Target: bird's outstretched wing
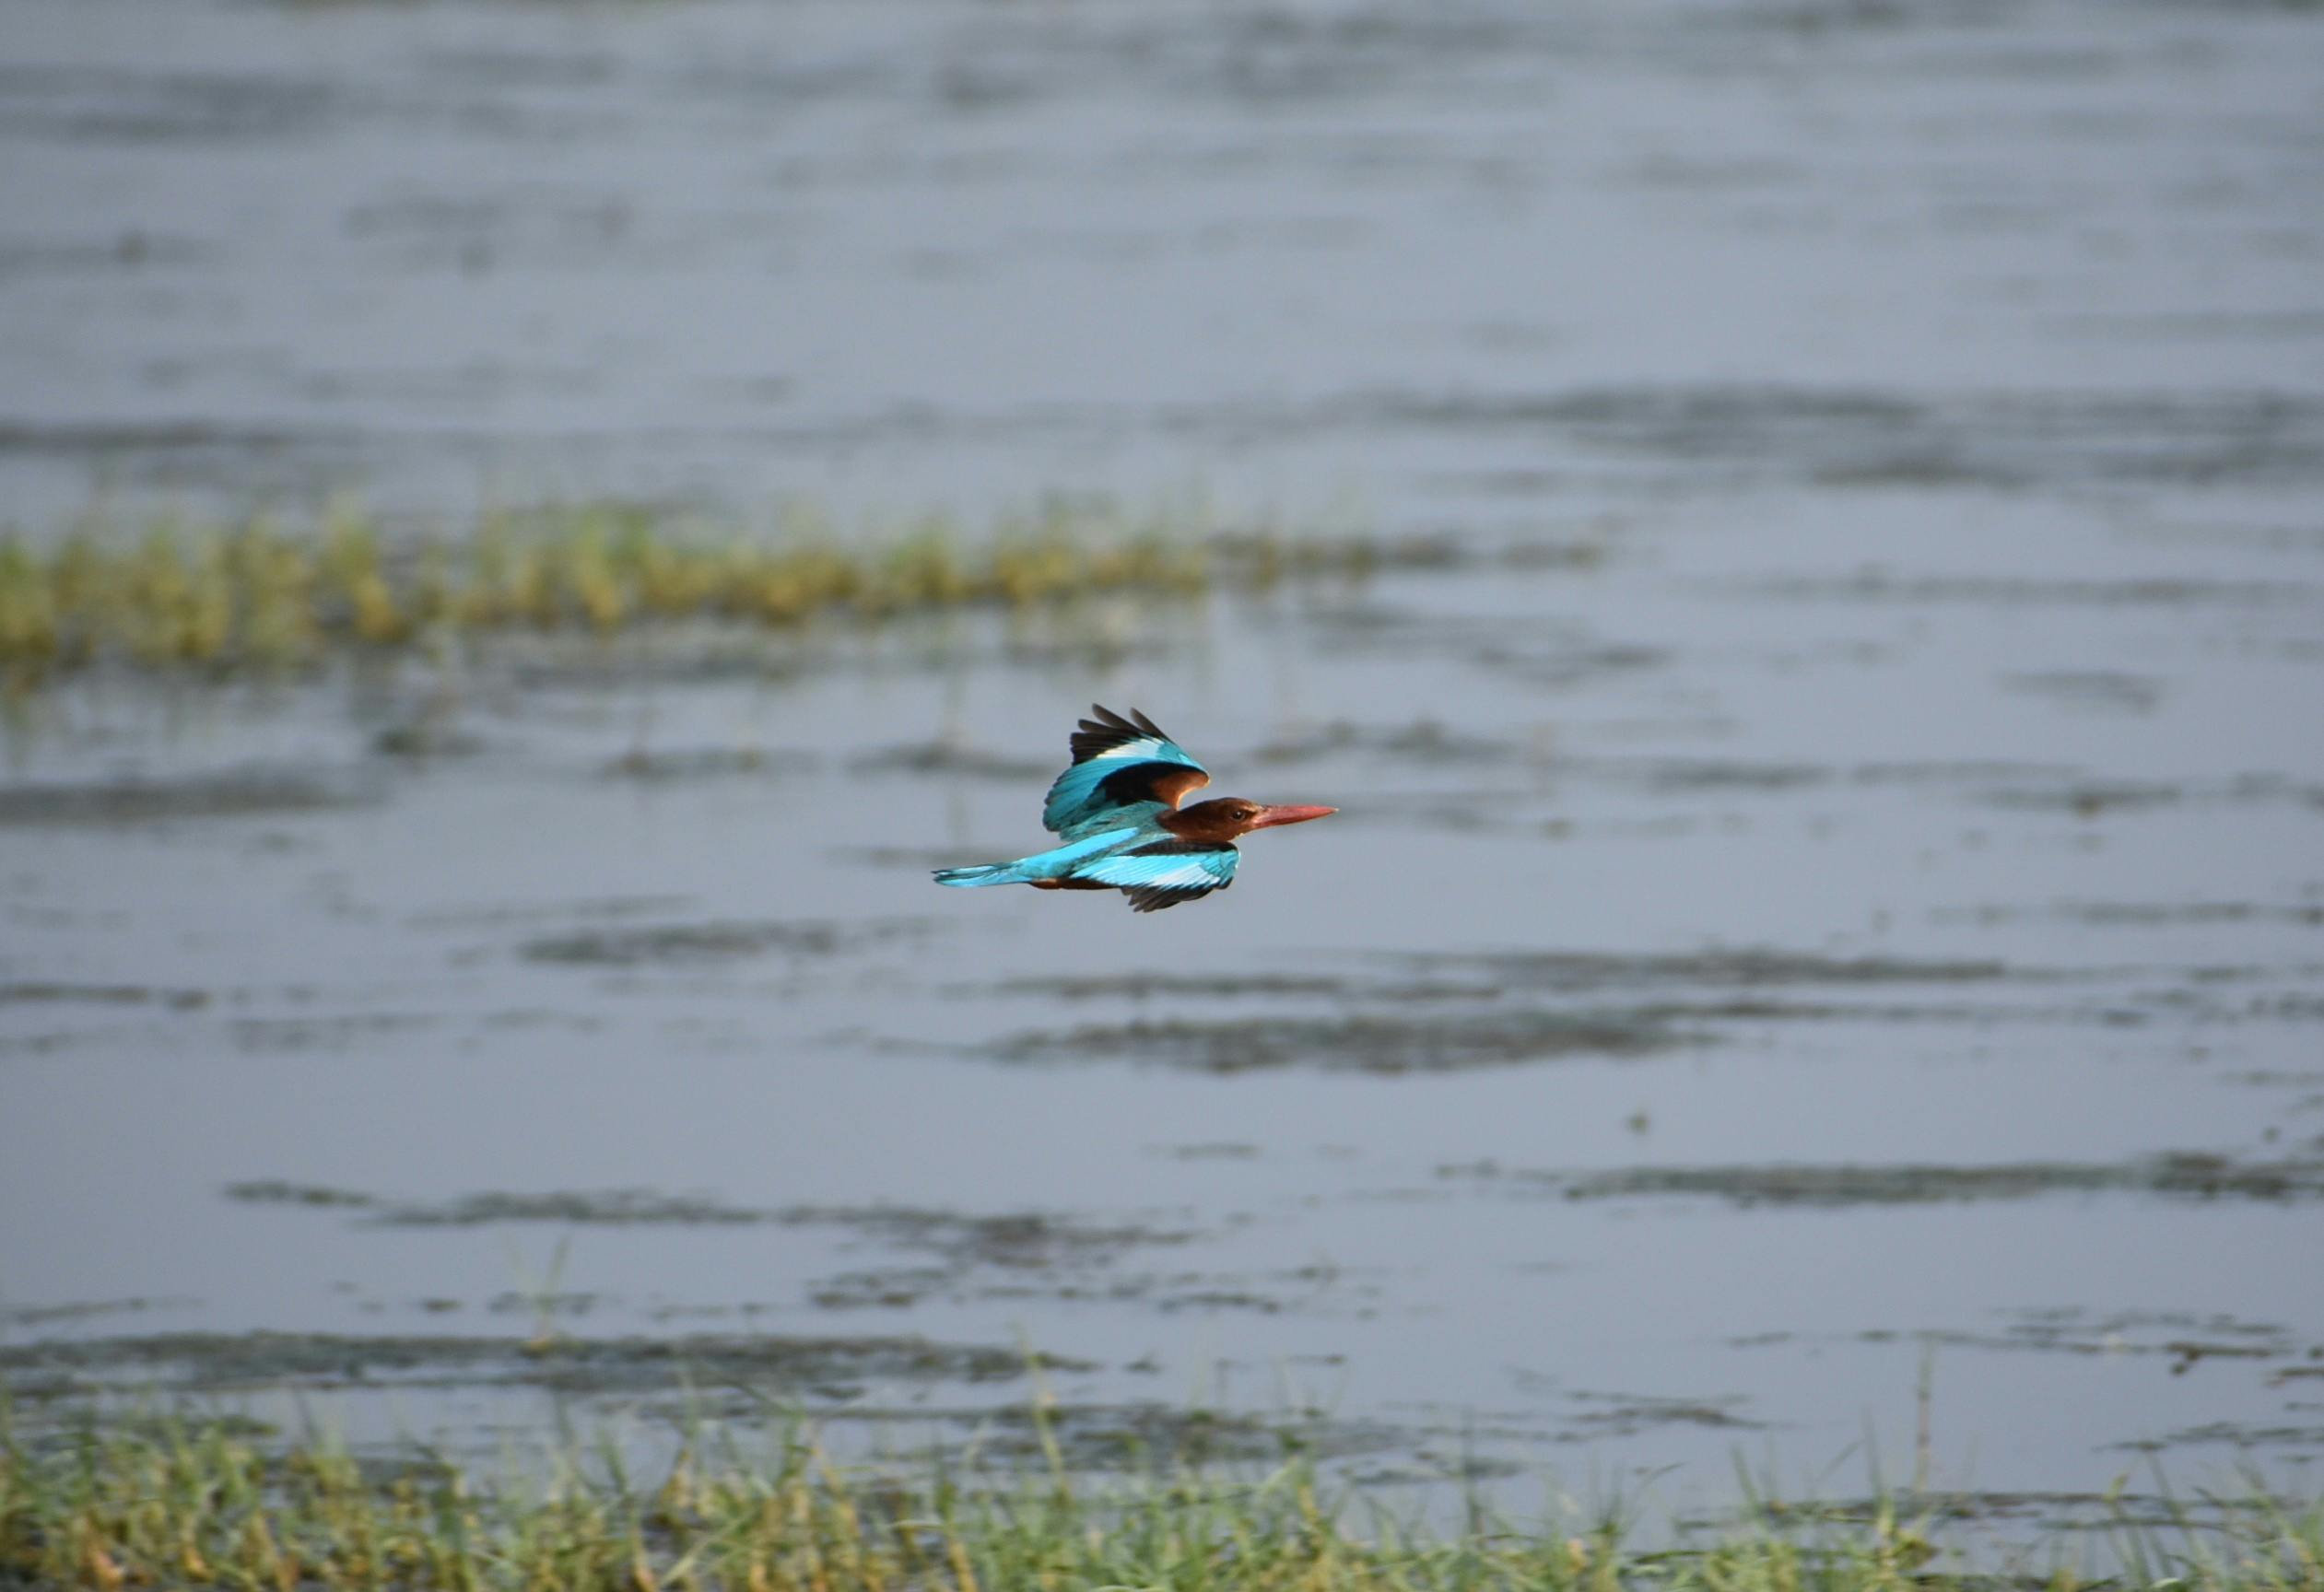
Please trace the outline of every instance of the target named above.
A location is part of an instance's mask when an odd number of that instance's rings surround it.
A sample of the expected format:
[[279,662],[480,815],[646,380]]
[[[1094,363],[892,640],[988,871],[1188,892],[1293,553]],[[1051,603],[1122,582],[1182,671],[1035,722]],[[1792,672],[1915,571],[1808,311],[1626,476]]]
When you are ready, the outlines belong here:
[[1123,889],[1135,911],[1150,912],[1190,901],[1231,885],[1239,856],[1235,846],[1165,839],[1122,849],[1074,867],[1074,879]]
[[1155,803],[1163,809],[1175,808],[1187,793],[1209,783],[1209,774],[1144,715],[1134,710],[1127,720],[1100,706],[1093,706],[1094,718],[1083,720],[1069,742],[1074,764],[1050,786],[1042,820],[1049,830],[1067,836],[1097,817],[1112,821],[1133,814],[1123,811]]

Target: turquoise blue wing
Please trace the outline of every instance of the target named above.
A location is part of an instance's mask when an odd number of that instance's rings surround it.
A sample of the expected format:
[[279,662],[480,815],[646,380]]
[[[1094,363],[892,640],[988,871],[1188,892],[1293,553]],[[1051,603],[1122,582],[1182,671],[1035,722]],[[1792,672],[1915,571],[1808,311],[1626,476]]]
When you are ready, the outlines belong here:
[[1124,718],[1097,705],[1092,719],[1084,719],[1070,739],[1074,765],[1057,778],[1048,792],[1043,817],[1045,827],[1062,836],[1100,817],[1116,824],[1125,819],[1149,821],[1156,811],[1175,808],[1188,792],[1210,783],[1208,772],[1140,711]]
[[1236,847],[1168,839],[1126,848],[1074,866],[1070,872],[1074,879],[1123,889],[1135,911],[1145,912],[1163,909],[1229,886],[1239,859]]

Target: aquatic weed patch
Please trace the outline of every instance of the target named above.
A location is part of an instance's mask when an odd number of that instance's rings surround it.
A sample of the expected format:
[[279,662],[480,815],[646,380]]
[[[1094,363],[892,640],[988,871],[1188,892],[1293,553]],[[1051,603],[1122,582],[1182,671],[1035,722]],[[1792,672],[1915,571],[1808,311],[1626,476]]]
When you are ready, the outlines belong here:
[[[0,791],[0,826],[74,825],[93,825],[171,823],[192,820],[282,816],[345,810],[363,803],[368,793],[353,780],[324,778],[302,771],[256,768],[182,778],[18,785]],[[0,679],[21,684],[30,678],[0,658]]]
[[[2024,1560],[2046,1568],[1999,1574],[1975,1568],[1943,1542],[1944,1511],[1894,1499],[1829,1513],[1762,1500],[1745,1516],[1685,1528],[1671,1547],[1640,1548],[1607,1516],[1519,1525],[1473,1507],[1461,1529],[1441,1534],[1323,1481],[1310,1458],[1296,1453],[1270,1470],[1187,1461],[1099,1483],[1074,1476],[1045,1414],[1030,1418],[1034,1440],[1015,1462],[843,1469],[803,1428],[753,1449],[695,1429],[661,1475],[634,1475],[616,1454],[566,1440],[546,1480],[498,1483],[421,1452],[395,1460],[360,1458],[326,1441],[272,1446],[245,1423],[211,1416],[121,1417],[35,1436],[15,1429],[0,1404],[0,1582],[58,1587],[214,1585],[287,1589],[407,1586],[605,1589],[813,1587],[824,1592],[919,1588],[1168,1587],[1206,1592],[1543,1589],[1546,1592],[1837,1592],[2084,1586],[2082,1543],[2054,1543]],[[2324,1581],[2324,1506],[2256,1494],[2120,1528],[2114,1586],[2310,1592]]]
[[855,1390],[867,1383],[899,1379],[976,1383],[1015,1379],[1046,1367],[1087,1369],[1084,1363],[996,1346],[946,1343],[909,1336],[797,1336],[721,1334],[608,1338],[259,1331],[248,1333],[187,1331],[85,1339],[54,1339],[0,1348],[0,1393],[53,1398],[140,1387],[170,1393],[206,1395],[286,1387],[309,1388],[523,1387],[582,1397],[666,1393],[687,1385],[745,1386],[775,1398]]
[[18,688],[106,661],[155,669],[283,671],[316,662],[332,648],[437,649],[465,637],[520,631],[607,635],[658,622],[716,621],[745,627],[788,629],[825,617],[871,622],[904,613],[971,606],[1027,608],[1111,592],[1187,597],[1222,586],[1251,590],[1299,573],[1361,573],[1400,552],[1370,542],[1289,536],[1271,529],[1225,533],[1190,517],[1161,512],[1134,520],[1110,509],[1064,506],[996,523],[979,534],[935,516],[898,532],[842,534],[817,515],[797,513],[769,533],[717,525],[625,503],[493,512],[462,533],[395,537],[362,514],[342,508],[306,531],[262,519],[229,525],[157,521],[140,531],[88,526],[49,544],[0,537],[0,668]]
[[1777,988],[1989,983],[2030,976],[1996,959],[1924,959],[1887,956],[1839,957],[1768,946],[1741,946],[1667,953],[1556,952],[1414,952],[1397,958],[1417,967],[1433,969],[1450,966],[1487,976],[1499,987],[1583,992],[1630,988],[1692,987],[1723,989]]
[[1693,1037],[1650,1015],[1640,1020],[1623,1013],[1488,1011],[1425,1020],[1394,1013],[1360,1013],[1341,1017],[1266,1016],[1233,1021],[1156,1019],[1020,1035],[986,1048],[998,1059],[1017,1062],[1062,1062],[1126,1059],[1218,1075],[1290,1068],[1379,1074],[1446,1072],[1580,1057],[1638,1057],[1693,1044]]
[[533,962],[615,968],[717,964],[777,954],[801,958],[830,956],[851,949],[909,937],[926,927],[911,920],[848,924],[818,921],[695,922],[588,930],[532,939],[521,945],[521,955]]
[[1972,1164],[1646,1165],[1583,1172],[1505,1168],[1493,1162],[1439,1166],[1437,1176],[1584,1200],[1687,1196],[1744,1206],[1830,1208],[2024,1200],[2062,1194],[2134,1193],[2198,1200],[2306,1201],[2324,1198],[2324,1163],[2314,1160],[2239,1161],[2203,1153],[2173,1153],[2117,1162],[2031,1162]]

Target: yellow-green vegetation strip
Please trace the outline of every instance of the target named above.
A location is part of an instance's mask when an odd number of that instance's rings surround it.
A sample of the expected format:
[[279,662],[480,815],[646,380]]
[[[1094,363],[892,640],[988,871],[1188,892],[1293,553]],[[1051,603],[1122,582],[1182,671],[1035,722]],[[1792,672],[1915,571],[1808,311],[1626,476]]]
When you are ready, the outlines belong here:
[[231,526],[158,521],[136,531],[86,527],[45,545],[13,535],[0,540],[0,669],[18,687],[112,658],[155,668],[290,669],[317,661],[334,644],[385,649],[507,630],[613,632],[653,620],[710,619],[765,626],[793,626],[827,615],[874,619],[910,611],[985,604],[1027,607],[1105,592],[1189,595],[1223,584],[1261,588],[1288,574],[1329,569],[1361,573],[1378,555],[1371,543],[1291,538],[1269,530],[1226,536],[1167,513],[1135,520],[1110,509],[1062,506],[1001,521],[978,537],[938,517],[897,532],[840,537],[818,516],[797,512],[766,533],[725,531],[633,505],[603,504],[491,513],[464,533],[390,540],[361,512],[339,509],[302,533],[264,518]]
[[325,1443],[267,1447],[217,1417],[115,1417],[35,1439],[11,1429],[0,1403],[0,1586],[316,1588],[768,1589],[860,1592],[1167,1588],[1179,1592],[1482,1592],[1531,1587],[1547,1592],[1893,1592],[2031,1586],[2071,1592],[2095,1585],[2280,1592],[2324,1587],[2324,1511],[2256,1500],[2231,1506],[2216,1528],[2132,1533],[2112,1582],[2085,1581],[2082,1540],[2034,1551],[2007,1576],[1948,1570],[1925,1529],[1884,1508],[1847,1523],[1767,1525],[1768,1513],[1670,1550],[1633,1551],[1612,1525],[1564,1530],[1505,1527],[1474,1510],[1464,1532],[1434,1536],[1344,1495],[1329,1501],[1306,1461],[1238,1480],[1191,1469],[1101,1484],[1074,1479],[1056,1462],[1016,1479],[842,1471],[800,1434],[755,1457],[691,1443],[658,1481],[632,1480],[613,1447],[566,1454],[532,1483],[487,1486],[442,1461],[364,1462]]

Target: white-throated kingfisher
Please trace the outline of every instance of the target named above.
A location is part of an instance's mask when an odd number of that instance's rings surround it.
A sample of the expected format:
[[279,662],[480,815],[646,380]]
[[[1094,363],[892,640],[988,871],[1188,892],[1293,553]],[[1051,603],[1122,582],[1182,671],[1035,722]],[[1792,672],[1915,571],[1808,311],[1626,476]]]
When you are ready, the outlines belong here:
[[1013,861],[936,871],[936,882],[956,888],[1021,883],[1043,889],[1120,889],[1136,912],[1156,911],[1226,888],[1232,884],[1239,857],[1234,841],[1252,830],[1309,821],[1336,812],[1329,806],[1266,805],[1238,798],[1215,798],[1181,808],[1184,796],[1210,783],[1210,774],[1139,710],[1124,719],[1098,705],[1069,739],[1073,764],[1050,788],[1042,821],[1064,843]]

